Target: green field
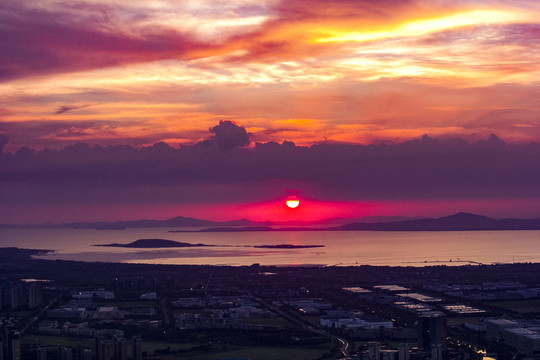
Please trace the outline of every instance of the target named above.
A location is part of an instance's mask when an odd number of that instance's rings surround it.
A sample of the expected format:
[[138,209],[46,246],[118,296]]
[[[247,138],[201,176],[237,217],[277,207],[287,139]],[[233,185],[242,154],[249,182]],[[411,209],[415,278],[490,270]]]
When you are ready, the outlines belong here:
[[32,315],[35,311],[36,310],[8,310],[6,311],[0,311],[0,316],[11,317],[17,317],[24,318]]
[[[201,360],[205,359],[212,360],[235,357],[256,360],[290,359],[301,360],[310,360],[319,359],[323,354],[328,352],[329,344],[323,345],[318,349],[279,347],[230,346],[226,347],[219,345],[203,345],[196,343],[180,343],[156,341],[143,341],[142,346],[142,350],[148,355],[144,358],[151,359],[179,359]],[[64,347],[65,346],[75,348],[79,340],[83,346],[93,348],[94,343],[92,338],[79,338],[59,336],[31,335],[27,335],[22,338],[22,343],[26,345],[35,345]],[[131,348],[128,346],[128,356],[131,352]]]
[[245,318],[244,321],[247,324],[255,324],[269,326],[278,326],[282,328],[288,329],[293,328],[296,326],[289,321],[281,317],[248,317],[250,318]]
[[160,359],[164,360],[169,359],[204,360],[214,360],[226,358],[243,358],[253,360],[268,360],[283,359],[306,360],[312,360],[319,359],[329,349],[310,349],[296,348],[274,347],[233,347],[225,349],[225,348],[201,351],[196,350],[180,354],[148,356],[146,359]]
[[32,345],[65,346],[72,347],[76,347],[78,341],[81,341],[85,346],[92,347],[93,345],[93,340],[90,338],[83,338],[81,339],[73,337],[40,335],[24,335],[21,340],[22,344]]
[[319,326],[320,324],[320,322],[321,316],[315,315],[304,315],[300,317],[302,318],[302,319],[307,321],[311,323],[316,326]]
[[106,301],[96,302],[95,304],[98,306],[110,307],[127,308],[131,308],[144,307],[142,308],[151,307],[157,307],[158,305],[157,301],[148,300],[146,301]]
[[187,343],[183,344],[167,342],[153,341],[142,341],[142,348],[143,352],[145,352],[150,355],[154,355],[157,350],[169,349],[171,351],[190,349],[199,345],[198,344],[192,343]]

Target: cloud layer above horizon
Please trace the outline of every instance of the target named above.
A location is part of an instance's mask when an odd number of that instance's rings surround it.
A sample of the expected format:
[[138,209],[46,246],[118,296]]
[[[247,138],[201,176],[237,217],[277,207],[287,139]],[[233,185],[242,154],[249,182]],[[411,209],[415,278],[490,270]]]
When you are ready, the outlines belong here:
[[[540,135],[540,5],[539,1],[477,0],[439,1],[415,0],[233,0],[136,0],[127,2],[118,0],[3,0],[0,9],[0,222],[54,221],[51,214],[65,214],[64,218],[92,219],[122,213],[124,218],[150,214],[155,218],[181,214],[226,214],[259,213],[263,207],[250,206],[294,192],[313,201],[312,208],[327,216],[384,214],[421,215],[453,210],[476,210],[487,215],[533,215],[540,212],[538,162]],[[143,204],[147,213],[128,213]]]
[[461,137],[473,142],[495,133],[509,141],[539,141],[540,43],[540,3],[528,1],[433,1],[420,0],[380,1],[354,0],[322,1],[314,0],[200,1],[142,0],[126,2],[117,0],[57,1],[5,0],[0,8],[0,132],[11,137],[6,150],[13,151],[22,146],[58,149],[77,142],[106,145],[121,144],[141,146],[163,141],[172,145],[193,144],[206,138],[206,130],[222,119],[233,120],[245,126],[255,142],[290,140],[304,146],[326,139],[337,142],[366,144],[378,140],[404,141],[426,134],[439,137]]
[[[397,144],[359,145],[318,144],[307,147],[288,142],[255,143],[253,147],[244,147],[251,142],[245,129],[229,121],[223,121],[211,129],[209,138],[196,144],[175,149],[163,142],[138,149],[127,145],[104,146],[81,143],[68,146],[61,150],[48,149],[37,151],[24,147],[13,153],[0,153],[0,218],[5,223],[39,223],[43,222],[134,219],[143,217],[162,219],[179,215],[228,220],[244,217],[255,221],[314,220],[335,217],[358,217],[368,215],[442,216],[454,211],[471,211],[498,217],[535,217],[540,211],[540,169],[537,165],[540,157],[540,144],[507,144],[496,136],[470,143],[458,138],[439,140],[427,136]],[[302,206],[293,212],[285,207],[284,200],[290,194],[300,196]]]

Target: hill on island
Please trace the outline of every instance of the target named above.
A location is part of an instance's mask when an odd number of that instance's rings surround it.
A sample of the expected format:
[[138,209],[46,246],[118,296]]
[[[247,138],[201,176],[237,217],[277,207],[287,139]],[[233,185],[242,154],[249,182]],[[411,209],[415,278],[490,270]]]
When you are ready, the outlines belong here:
[[194,244],[163,239],[140,239],[133,242],[126,244],[114,243],[110,244],[94,245],[95,246],[115,247],[134,248],[165,248],[188,247],[196,247],[211,246],[213,245]]

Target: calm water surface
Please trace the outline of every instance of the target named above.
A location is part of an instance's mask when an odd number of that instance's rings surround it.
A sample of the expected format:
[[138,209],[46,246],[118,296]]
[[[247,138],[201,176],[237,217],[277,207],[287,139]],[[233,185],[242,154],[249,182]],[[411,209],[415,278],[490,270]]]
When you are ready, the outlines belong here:
[[[420,266],[442,264],[452,265],[524,262],[540,262],[540,231],[468,231],[446,232],[368,232],[362,231],[256,232],[222,233],[171,233],[165,228],[155,229],[101,230],[87,229],[0,229],[0,247],[16,246],[22,248],[56,250],[43,258],[69,260],[171,264],[250,265],[257,262],[263,265],[381,265]],[[163,249],[133,249],[92,246],[113,243],[127,243],[144,238],[155,238],[217,246],[206,247]],[[288,249],[270,249],[254,248],[253,245],[276,245],[281,244],[312,245],[325,245],[318,248]]]

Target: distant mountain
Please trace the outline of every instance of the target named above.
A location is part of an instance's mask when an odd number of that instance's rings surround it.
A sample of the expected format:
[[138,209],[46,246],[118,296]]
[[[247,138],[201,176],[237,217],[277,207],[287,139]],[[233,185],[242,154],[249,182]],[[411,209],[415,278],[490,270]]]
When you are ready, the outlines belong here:
[[[241,228],[233,227],[219,227],[203,229],[198,232],[251,232],[272,231],[278,231],[278,229],[266,226],[254,226],[252,227],[239,227]],[[170,232],[174,232],[176,231],[172,231]]]
[[0,224],[0,228],[21,228],[32,227],[55,228],[97,229],[100,230],[121,230],[129,228],[159,228],[164,227],[175,228],[196,227],[201,228],[224,227],[242,227],[275,226],[333,226],[344,225],[353,222],[364,222],[369,223],[377,221],[381,221],[388,222],[415,219],[419,219],[401,216],[389,217],[365,217],[354,219],[348,218],[332,218],[315,221],[302,221],[296,220],[255,222],[245,219],[233,220],[229,221],[219,222],[188,217],[177,216],[166,220],[157,220],[145,219],[124,221],[104,222],[78,222],[58,224],[20,225]]
[[[151,220],[147,219],[127,221],[105,222],[81,222],[51,225],[52,224],[30,226],[0,225],[0,227],[37,227],[118,230],[129,228],[203,228],[202,232],[231,232],[264,231],[338,231],[347,230],[370,231],[446,231],[469,230],[540,230],[540,219],[495,219],[484,216],[461,212],[447,217],[433,218],[387,217],[366,217],[355,219],[335,218],[309,222],[305,221],[259,222],[254,222],[244,219],[221,222],[179,216],[166,220]],[[181,232],[187,230],[175,230]]]
[[396,222],[410,220],[418,220],[427,218],[425,217],[417,217],[397,216],[366,216],[356,219],[341,219],[344,220],[349,220],[345,223],[351,223],[351,221],[365,223],[388,222]]
[[167,220],[151,220],[147,219],[126,221],[106,222],[82,222],[62,224],[54,226],[55,227],[77,228],[82,229],[91,228],[109,230],[132,228],[147,228],[170,227],[210,227],[221,226],[225,227],[232,226],[247,226],[255,224],[255,223],[245,219],[222,222],[216,222],[208,220],[204,220],[188,217],[178,216]]
[[266,231],[463,231],[486,230],[540,230],[540,219],[506,219],[498,220],[483,216],[462,212],[453,215],[439,218],[426,218],[393,222],[379,222],[371,223],[363,222],[346,224],[341,226],[320,228],[292,227],[284,228],[262,227],[257,227],[225,228],[221,227],[204,229],[200,232],[243,232]]
[[453,215],[439,218],[430,218],[415,220],[397,221],[399,222],[354,223],[348,224],[334,228],[333,230],[395,231],[451,231],[484,230],[540,230],[540,219],[506,219],[498,220],[484,216],[461,212]]

